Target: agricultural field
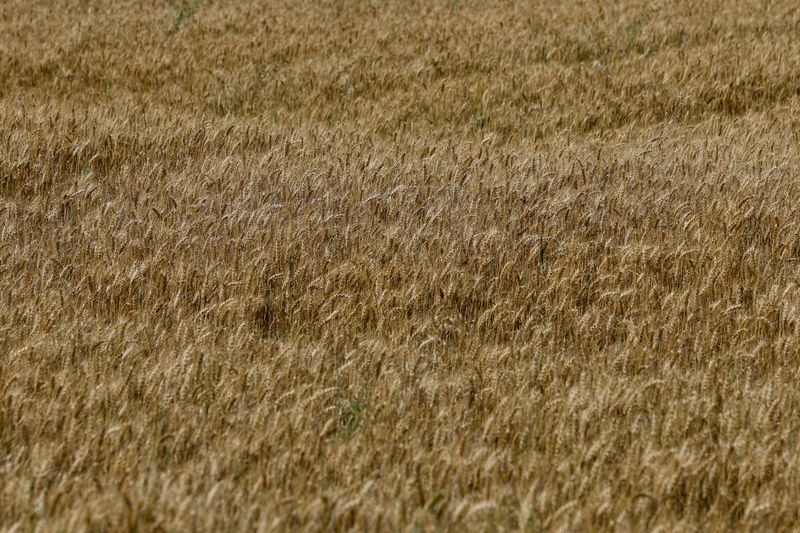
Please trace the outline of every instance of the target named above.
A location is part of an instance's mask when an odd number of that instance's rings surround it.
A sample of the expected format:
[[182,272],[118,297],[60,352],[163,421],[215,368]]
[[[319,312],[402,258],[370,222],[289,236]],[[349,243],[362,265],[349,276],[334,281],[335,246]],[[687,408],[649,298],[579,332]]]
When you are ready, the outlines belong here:
[[372,531],[795,530],[800,527],[800,6],[795,1],[323,0],[3,0],[0,4],[0,531]]

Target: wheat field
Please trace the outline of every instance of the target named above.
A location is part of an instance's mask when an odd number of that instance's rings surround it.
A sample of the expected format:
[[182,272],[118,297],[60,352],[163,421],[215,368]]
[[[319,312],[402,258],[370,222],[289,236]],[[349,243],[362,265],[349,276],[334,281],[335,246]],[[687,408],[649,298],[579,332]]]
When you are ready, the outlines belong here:
[[4,0],[0,5],[0,529],[11,531],[587,531],[790,530],[800,528],[800,84],[800,10],[794,1],[693,1],[251,0]]

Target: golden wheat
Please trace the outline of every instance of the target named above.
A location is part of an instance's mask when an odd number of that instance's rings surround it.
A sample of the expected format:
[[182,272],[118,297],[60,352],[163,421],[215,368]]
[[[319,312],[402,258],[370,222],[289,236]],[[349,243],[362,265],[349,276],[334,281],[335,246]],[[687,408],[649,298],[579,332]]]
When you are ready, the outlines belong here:
[[132,2],[7,0],[0,5],[0,527],[12,530],[659,530],[792,529],[800,527],[800,343],[800,184],[800,10],[790,1],[559,2],[342,0],[277,2],[190,0]]

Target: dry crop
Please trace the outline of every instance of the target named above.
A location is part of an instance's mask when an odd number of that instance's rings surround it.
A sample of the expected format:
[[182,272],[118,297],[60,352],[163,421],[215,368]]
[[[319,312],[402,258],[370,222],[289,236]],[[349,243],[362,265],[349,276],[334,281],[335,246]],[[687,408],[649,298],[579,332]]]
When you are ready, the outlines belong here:
[[800,527],[800,211],[800,12],[795,1],[612,1],[220,0],[4,0],[0,5],[0,526],[14,530],[590,530],[791,529]]

